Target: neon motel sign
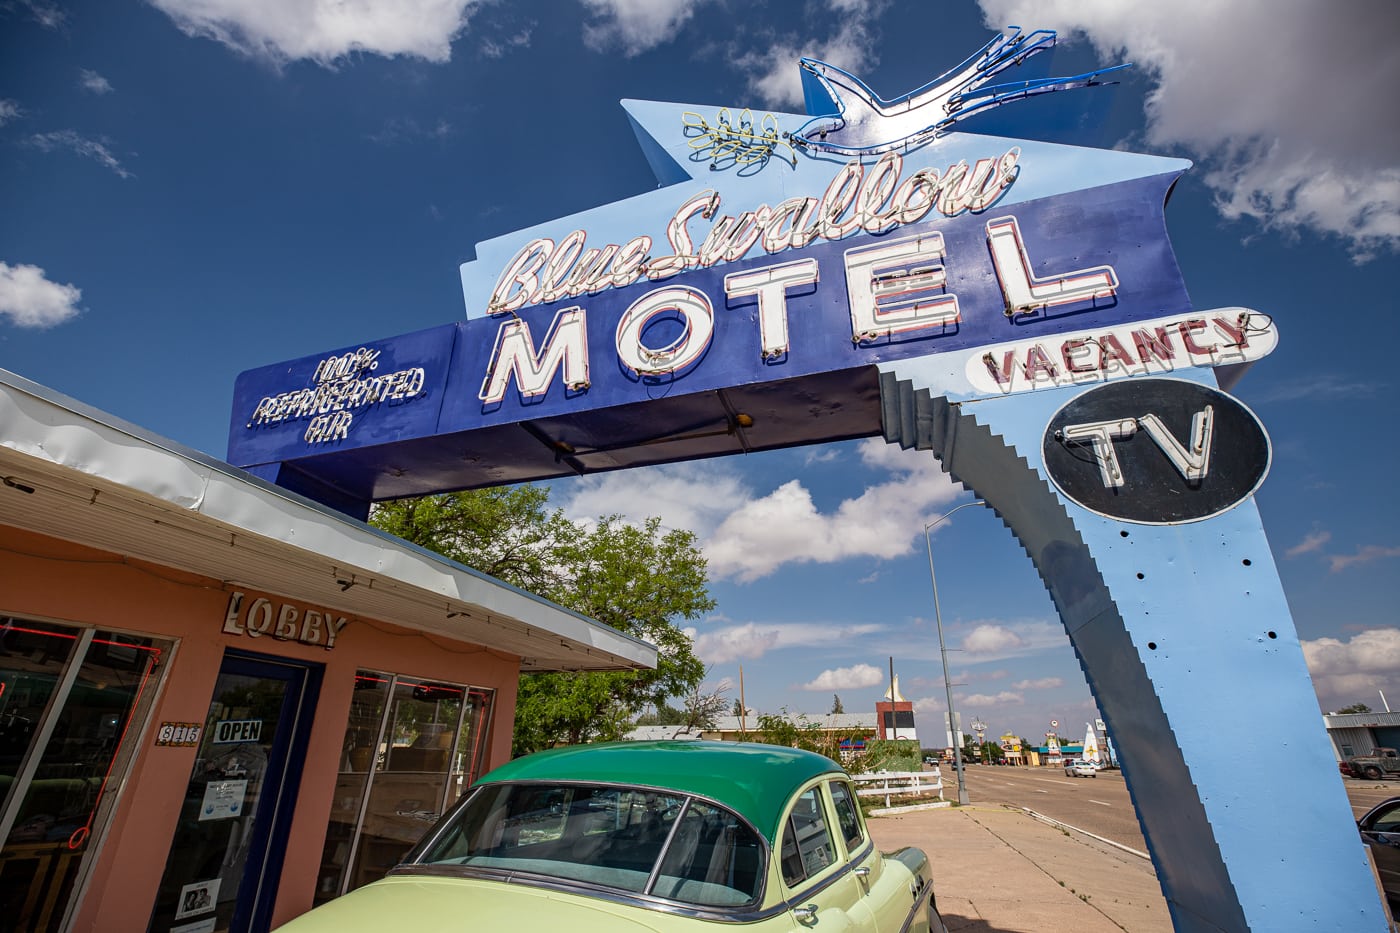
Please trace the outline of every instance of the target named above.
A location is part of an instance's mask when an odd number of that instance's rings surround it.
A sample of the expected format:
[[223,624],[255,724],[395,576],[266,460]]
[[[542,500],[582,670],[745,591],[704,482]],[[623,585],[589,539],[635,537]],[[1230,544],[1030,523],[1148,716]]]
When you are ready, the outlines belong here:
[[[1278,340],[1270,318],[1244,308],[1194,309],[1166,235],[1164,199],[1188,162],[1146,155],[963,133],[966,117],[1029,95],[1098,83],[1105,72],[991,85],[992,76],[1053,43],[1053,34],[1008,31],[947,75],[895,101],[882,101],[853,75],[804,59],[804,96],[814,114],[699,114],[691,104],[624,103],[661,188],[477,244],[477,258],[460,267],[466,319],[246,371],[235,385],[228,460],[362,519],[376,500],[874,435],[930,451],[1007,519],[1045,578],[1105,713],[1126,708],[1139,731],[1115,736],[1115,745],[1147,782],[1138,808],[1174,919],[1207,919],[1212,929],[1247,929],[1278,920],[1279,872],[1295,880],[1282,889],[1337,909],[1379,910],[1369,875],[1338,868],[1356,840],[1311,811],[1287,835],[1288,859],[1257,870],[1239,812],[1261,809],[1221,782],[1192,667],[1217,665],[1270,697],[1239,696],[1270,735],[1294,735],[1277,710],[1316,710],[1295,636],[1275,621],[1288,615],[1280,588],[1258,577],[1262,530],[1244,503],[1268,470],[1269,441],[1244,406],[1181,369],[1241,367],[1270,353]],[[328,620],[248,610],[225,619],[234,629],[331,646]],[[1189,595],[1171,559],[1144,575],[1133,561],[1175,548],[1183,555],[1230,554],[1192,564]],[[1335,773],[1316,755],[1287,776],[1317,792]],[[1080,521],[1065,502],[1112,521]],[[1036,398],[1036,393],[1085,385],[1089,390]],[[1209,624],[1177,608],[1185,598]]]
[[[466,321],[245,372],[239,380],[230,432],[230,460],[275,477],[286,463],[364,498],[480,485],[478,476],[448,477],[464,458],[431,444],[413,452],[418,471],[436,478],[415,484],[391,447],[414,439],[461,438],[483,428],[526,423],[553,451],[652,443],[630,419],[593,423],[593,413],[656,399],[662,389],[675,410],[647,429],[662,437],[703,415],[675,401],[793,379],[817,392],[828,375],[936,353],[949,359],[949,397],[981,397],[1257,359],[1274,348],[1268,319],[1243,309],[1193,311],[1165,236],[1165,192],[1187,164],[1178,160],[952,133],[951,118],[1000,97],[978,83],[1046,43],[1045,34],[1008,34],[985,49],[954,95],[929,85],[900,106],[857,113],[863,85],[838,69],[804,61],[803,69],[843,117],[720,115],[713,123],[681,105],[628,104],[637,132],[672,160],[668,187],[478,245],[478,259],[462,266]],[[746,433],[744,450],[802,442],[804,402],[773,402],[763,423]],[[567,471],[543,460],[510,476],[538,478]],[[1093,83],[1093,74],[1049,82],[1045,91]],[[488,464],[495,453],[473,449],[466,459]],[[780,422],[785,430],[770,438],[763,429]],[[780,145],[793,153],[791,161],[774,157]]]
[[[606,329],[608,348],[632,379],[681,377],[705,360],[716,340],[717,320],[725,314],[753,321],[747,350],[765,365],[784,361],[793,348],[793,327],[830,326],[830,315],[795,317],[793,295],[837,290],[851,346],[889,351],[889,344],[956,335],[970,315],[991,314],[1013,323],[1059,310],[1112,305],[1123,284],[1115,264],[1037,263],[1017,212],[992,209],[1015,184],[1024,162],[1020,146],[998,155],[908,171],[900,154],[888,151],[869,165],[853,159],[835,171],[820,196],[800,196],[724,214],[720,192],[706,189],[687,198],[666,218],[661,238],[642,233],[620,243],[590,244],[586,228],[528,239],[503,266],[484,306],[494,323],[491,350],[473,381],[478,399],[487,410],[514,395],[527,402],[547,396],[556,385],[575,398],[591,389],[596,331]],[[999,345],[971,361],[968,379],[980,392],[1008,392],[1177,365],[1239,361],[1273,347],[1250,348],[1249,334],[1272,334],[1251,321],[1247,311],[1190,316],[1065,339],[1050,350],[1042,338]],[[309,384],[259,397],[244,419],[249,430],[301,422],[301,441],[311,447],[350,440],[356,414],[423,398],[432,382],[424,365],[384,368],[382,348],[364,346],[316,359]],[[941,224],[976,219],[976,238],[954,249]],[[977,300],[968,301],[955,283],[977,282]],[[664,343],[654,340],[655,324],[671,321]],[[717,269],[709,284],[691,284],[697,272]],[[604,293],[625,291],[627,301],[600,300]],[[985,301],[988,281],[994,284],[994,302]]]

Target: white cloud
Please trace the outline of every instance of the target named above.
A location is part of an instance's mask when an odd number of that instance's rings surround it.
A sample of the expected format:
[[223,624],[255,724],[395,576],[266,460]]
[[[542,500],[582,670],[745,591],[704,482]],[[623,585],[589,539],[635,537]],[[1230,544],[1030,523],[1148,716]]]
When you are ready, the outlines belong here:
[[1063,686],[1064,682],[1061,678],[1055,677],[1048,677],[1034,680],[1023,680],[1012,684],[1012,687],[1017,690],[1037,690],[1058,688]]
[[659,516],[664,527],[692,531],[703,541],[731,511],[748,501],[751,495],[733,468],[719,461],[708,461],[630,470],[589,476],[556,485],[555,489],[566,497],[562,506],[571,519],[586,521],[610,515],[623,515],[639,521],[648,516]]
[[79,86],[84,89],[100,96],[111,93],[114,89],[107,79],[94,71],[83,68],[80,72]]
[[790,480],[767,495],[748,501],[727,516],[704,544],[713,574],[748,583],[766,576],[788,563],[827,563],[859,557],[892,558],[908,553],[923,524],[925,513],[952,500],[959,492],[930,455],[905,454],[896,461],[881,441],[871,441],[861,446],[862,458],[871,466],[901,470],[888,481],[869,486],[856,497],[844,500],[832,513],[820,513],[808,489],[798,480]]
[[593,14],[593,21],[585,26],[584,37],[586,44],[598,51],[619,49],[629,57],[670,41],[706,0],[582,0],[583,5]]
[[81,290],[70,284],[60,284],[48,280],[43,269],[33,265],[21,264],[13,266],[0,261],[0,318],[7,318],[14,326],[40,329],[54,326],[70,319],[80,313],[77,304],[81,297]]
[[961,648],[970,656],[969,663],[986,663],[1009,658],[1026,657],[1050,650],[1061,650],[1067,646],[1068,639],[1061,624],[1031,619],[1008,622],[966,622],[967,634],[962,637]]
[[686,633],[692,638],[696,655],[707,665],[757,659],[769,651],[785,648],[809,648],[823,645],[850,643],[881,631],[881,626],[874,624],[860,624],[852,625],[807,623],[763,624],[751,622],[703,632],[694,627],[686,628]]
[[516,49],[528,47],[532,37],[533,25],[519,29],[514,33],[499,39],[495,39],[488,37],[481,37],[480,50],[485,58],[496,59],[503,58],[509,52]]
[[149,0],[172,19],[180,30],[193,37],[212,39],[244,55],[280,65],[303,58],[327,66],[344,57],[357,53],[419,58],[440,63],[450,60],[452,42],[466,28],[468,10],[477,0],[281,0]]
[[1252,218],[1265,228],[1291,232],[1305,229],[1343,238],[1359,260],[1400,246],[1400,122],[1388,117],[1400,88],[1400,56],[1395,43],[1397,19],[1393,0],[1311,0],[1282,4],[1264,0],[1188,0],[1156,5],[1113,0],[979,0],[988,24],[995,29],[1012,22],[1086,33],[1102,57],[1133,62],[1157,82],[1147,101],[1147,143],[1159,147],[1180,146],[1202,158],[1203,178],[1216,194],[1218,209],[1228,218]]
[[1310,641],[1303,640],[1301,644],[1322,708],[1332,710],[1361,701],[1374,706],[1378,690],[1400,683],[1400,627],[1365,630],[1346,641],[1328,636]]
[[1359,397],[1374,397],[1389,390],[1389,384],[1379,379],[1356,379],[1354,374],[1328,373],[1296,371],[1289,380],[1260,385],[1251,396],[1251,400],[1261,404],[1297,401],[1305,399],[1316,403],[1331,399],[1353,400]]
[[692,638],[695,655],[708,665],[758,658],[778,645],[779,635],[775,630],[752,623],[734,626],[717,631],[701,633],[695,628],[688,628],[684,631]]
[[0,127],[19,118],[24,115],[24,111],[21,109],[16,101],[9,99],[0,99]]
[[1303,540],[1285,552],[1286,557],[1291,558],[1320,550],[1331,538],[1331,533],[1326,531],[1314,531],[1305,536]]
[[442,140],[452,135],[454,130],[453,126],[444,119],[440,118],[430,126],[421,125],[413,117],[392,117],[386,121],[382,129],[378,132],[367,136],[371,141],[386,146],[423,140]]
[[94,160],[124,179],[135,177],[110,150],[105,142],[89,139],[84,137],[72,130],[62,130],[46,133],[34,134],[27,139],[27,144],[45,152],[67,150],[85,158]]
[[763,578],[789,563],[829,563],[854,558],[893,558],[909,552],[929,512],[941,508],[960,493],[929,453],[908,452],[874,439],[858,446],[864,465],[895,474],[887,481],[873,484],[829,513],[822,513],[801,480],[791,479],[766,495],[756,495],[732,468],[716,461],[668,466],[584,478],[560,489],[569,497],[562,507],[571,518],[583,520],[620,513],[635,520],[651,515],[659,516],[665,526],[693,531],[699,539],[713,578],[750,582]]
[[827,0],[830,17],[821,17],[818,22],[832,24],[832,31],[823,39],[811,39],[804,43],[788,41],[771,43],[764,52],[752,52],[736,56],[734,63],[740,72],[749,74],[749,86],[767,105],[800,111],[804,101],[798,63],[800,57],[809,57],[838,66],[858,76],[878,63],[877,46],[871,24],[887,5],[873,0]]
[[[1023,703],[1024,699],[1021,694],[1009,691],[1004,691],[994,695],[984,694],[973,694],[961,697],[957,701],[958,706],[964,708],[985,708],[1006,705],[1018,705]],[[964,729],[969,727],[964,719]]]
[[1400,557],[1400,547],[1395,546],[1387,547],[1376,545],[1367,545],[1357,549],[1356,553],[1351,555],[1333,555],[1328,558],[1329,568],[1334,573],[1344,570],[1349,567],[1387,558]]
[[43,27],[53,29],[60,29],[68,18],[66,12],[55,3],[47,2],[43,0],[21,0],[22,4],[28,7],[33,18]]
[[883,682],[884,674],[880,669],[868,664],[858,664],[851,667],[825,670],[811,681],[803,685],[801,689],[811,691],[822,691],[846,689],[856,689],[878,685]]
[[1003,654],[1023,648],[1024,643],[1020,637],[1005,627],[985,624],[975,627],[962,641],[963,650],[976,654]]

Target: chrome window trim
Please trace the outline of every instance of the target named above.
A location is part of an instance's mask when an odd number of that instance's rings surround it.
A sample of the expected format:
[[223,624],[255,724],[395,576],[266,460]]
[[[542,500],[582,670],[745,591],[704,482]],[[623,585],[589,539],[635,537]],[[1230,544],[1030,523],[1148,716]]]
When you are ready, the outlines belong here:
[[[679,915],[722,922],[745,923],[768,918],[788,910],[788,901],[781,901],[769,908],[761,908],[768,895],[768,871],[772,864],[773,850],[768,840],[746,819],[731,807],[716,799],[661,786],[598,781],[546,780],[481,782],[463,796],[405,857],[404,861],[389,870],[386,876],[427,875],[439,877],[466,877],[526,884],[550,890],[559,890]],[[459,810],[467,807],[477,794],[505,786],[514,787],[571,787],[602,788],[667,794],[684,800],[678,819],[689,809],[691,801],[698,801],[721,809],[750,830],[759,842],[761,871],[756,895],[747,904],[730,907],[696,905],[643,892],[631,892],[594,884],[516,870],[422,862],[422,858],[448,830]],[[646,892],[650,891],[676,831],[677,823],[672,828],[658,854],[647,881]],[[841,871],[811,891],[820,890],[850,867],[845,865]]]
[[928,902],[931,907],[932,881],[928,880],[923,883],[914,896],[914,900],[898,933],[907,933],[916,922],[918,913]]

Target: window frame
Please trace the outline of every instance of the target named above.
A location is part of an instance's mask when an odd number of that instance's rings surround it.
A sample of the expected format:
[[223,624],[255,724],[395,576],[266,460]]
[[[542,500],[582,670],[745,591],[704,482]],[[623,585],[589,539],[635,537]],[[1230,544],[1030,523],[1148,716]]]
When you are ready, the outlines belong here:
[[[831,803],[827,799],[829,792],[826,785],[829,778],[825,776],[804,786],[792,795],[786,808],[782,822],[782,831],[777,834],[778,873],[787,891],[793,892],[820,880],[843,865],[842,850],[838,849],[836,837],[831,828]],[[821,832],[825,834],[826,847],[830,855],[828,862],[813,871],[808,867],[803,849],[803,839],[799,839],[797,826],[794,821],[799,803],[810,793],[820,814]],[[790,833],[804,874],[799,878],[789,878],[786,863],[786,850]],[[807,852],[813,851],[810,845]]]

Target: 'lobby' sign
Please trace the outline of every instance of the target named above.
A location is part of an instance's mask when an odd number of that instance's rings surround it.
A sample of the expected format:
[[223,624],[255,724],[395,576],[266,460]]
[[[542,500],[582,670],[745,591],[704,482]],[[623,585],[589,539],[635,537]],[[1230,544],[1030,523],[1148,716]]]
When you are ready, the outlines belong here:
[[337,615],[331,610],[306,608],[290,603],[275,604],[267,598],[257,597],[249,601],[244,593],[235,591],[230,596],[222,631],[226,634],[242,636],[257,639],[265,636],[280,641],[293,641],[307,645],[333,649],[340,633],[348,623],[347,617]]
[[1171,379],[1148,378],[1109,383],[1081,394],[1058,411],[1046,429],[1042,448],[1046,471],[1064,495],[1085,508],[1111,518],[1155,525],[1197,521],[1232,509],[1256,490],[1266,475],[1270,460],[1269,439],[1254,414],[1231,396],[1203,384]]

